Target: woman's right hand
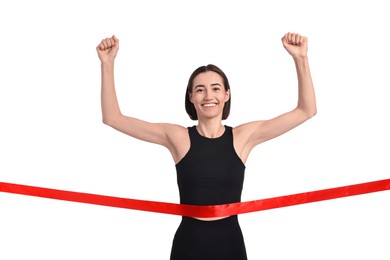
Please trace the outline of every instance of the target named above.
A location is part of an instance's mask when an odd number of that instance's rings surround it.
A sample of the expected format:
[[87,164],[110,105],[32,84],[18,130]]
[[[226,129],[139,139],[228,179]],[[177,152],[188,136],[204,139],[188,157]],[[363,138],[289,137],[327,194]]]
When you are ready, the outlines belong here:
[[108,62],[112,62],[114,61],[116,56],[119,49],[119,40],[113,35],[112,37],[103,39],[99,45],[96,48],[98,55],[98,56],[102,63]]

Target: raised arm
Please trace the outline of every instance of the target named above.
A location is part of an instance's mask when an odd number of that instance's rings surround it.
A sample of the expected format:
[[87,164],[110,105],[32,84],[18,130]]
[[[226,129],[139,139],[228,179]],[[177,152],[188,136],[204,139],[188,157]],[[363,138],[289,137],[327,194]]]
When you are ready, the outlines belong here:
[[162,145],[168,148],[173,153],[174,159],[177,148],[178,138],[182,133],[186,135],[186,128],[177,125],[160,123],[151,123],[134,118],[126,116],[121,113],[116,94],[114,79],[114,69],[115,59],[119,49],[119,40],[114,36],[104,39],[101,42],[96,48],[101,64],[101,95],[102,117],[103,123],[108,125],[119,131],[141,140]]
[[263,120],[247,123],[239,126],[235,128],[235,143],[237,152],[240,153],[242,159],[245,160],[251,150],[254,146],[283,134],[301,124],[315,115],[317,111],[316,108],[316,102],[314,89],[309,66],[307,53],[308,47],[308,40],[306,37],[293,33],[288,33],[282,37],[283,46],[292,57],[296,68],[298,83],[298,99],[297,106],[292,110],[269,120]]

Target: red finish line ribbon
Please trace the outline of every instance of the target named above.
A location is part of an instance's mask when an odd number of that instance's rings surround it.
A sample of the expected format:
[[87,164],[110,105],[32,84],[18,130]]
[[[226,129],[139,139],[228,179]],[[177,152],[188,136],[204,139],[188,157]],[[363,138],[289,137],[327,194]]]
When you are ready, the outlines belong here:
[[116,197],[68,191],[30,186],[0,182],[0,191],[10,193],[32,196],[84,203],[114,207],[177,215],[192,217],[206,218],[211,217],[220,217],[240,214],[271,209],[296,205],[339,198],[358,195],[375,192],[390,190],[390,179],[376,181],[314,191],[283,196],[252,201],[218,205],[202,206],[140,200]]

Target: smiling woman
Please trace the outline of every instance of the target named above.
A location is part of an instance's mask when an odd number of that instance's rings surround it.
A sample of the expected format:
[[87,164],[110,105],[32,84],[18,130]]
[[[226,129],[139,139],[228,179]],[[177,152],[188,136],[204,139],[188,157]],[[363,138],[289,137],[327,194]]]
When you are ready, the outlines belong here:
[[195,109],[195,105],[194,101],[204,98],[206,100],[201,100],[201,102],[207,101],[207,98],[211,99],[218,94],[224,96],[223,99],[226,99],[221,103],[213,103],[211,102],[202,104],[205,107],[211,107],[220,104],[223,109],[222,118],[223,120],[228,118],[230,111],[231,98],[230,93],[230,87],[228,79],[224,72],[219,68],[215,65],[209,64],[210,65],[200,67],[193,72],[189,79],[185,95],[185,107],[187,112],[191,119],[196,120],[198,119],[197,110]]
[[[245,164],[251,150],[257,145],[285,133],[304,122],[316,114],[316,101],[307,56],[307,38],[296,33],[288,33],[282,37],[283,46],[292,57],[296,67],[298,82],[298,104],[294,109],[274,118],[267,120],[260,120],[233,127],[223,125],[222,121],[229,116],[231,99],[229,82],[224,72],[214,64],[200,67],[193,72],[188,82],[185,100],[186,110],[192,120],[198,120],[198,124],[188,128],[174,124],[162,123],[151,123],[123,115],[120,111],[115,91],[114,76],[114,63],[119,47],[119,41],[115,36],[102,40],[96,49],[101,62],[102,84],[101,95],[103,122],[112,127],[135,138],[162,145],[169,150],[176,165],[178,184],[181,204],[202,205],[216,205],[240,202],[244,178]],[[184,216],[174,238],[171,253],[171,260],[193,259],[198,260],[217,259],[232,260],[247,260],[245,245],[237,215],[217,218],[197,219]]]

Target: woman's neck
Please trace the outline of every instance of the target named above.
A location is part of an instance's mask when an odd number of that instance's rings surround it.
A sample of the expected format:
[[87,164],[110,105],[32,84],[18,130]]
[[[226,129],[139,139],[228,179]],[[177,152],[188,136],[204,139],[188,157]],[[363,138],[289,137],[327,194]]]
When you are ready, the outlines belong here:
[[222,136],[225,130],[225,128],[220,119],[216,120],[199,120],[198,122],[197,129],[200,134],[205,137],[210,138],[216,138]]

